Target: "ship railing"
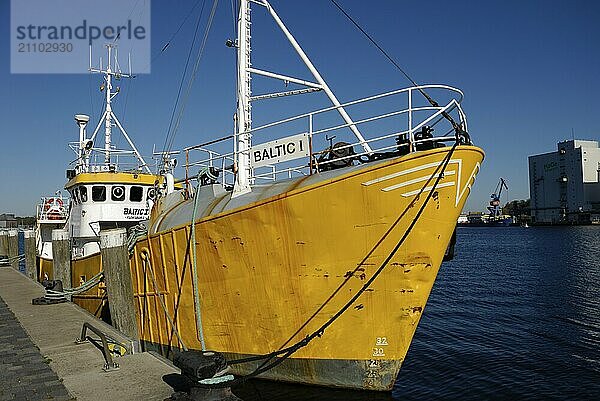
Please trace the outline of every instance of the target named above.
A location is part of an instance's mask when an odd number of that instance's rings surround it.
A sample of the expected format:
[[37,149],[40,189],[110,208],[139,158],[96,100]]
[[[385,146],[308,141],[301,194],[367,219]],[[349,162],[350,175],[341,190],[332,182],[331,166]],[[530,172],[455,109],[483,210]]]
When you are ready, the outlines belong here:
[[52,196],[41,197],[40,203],[36,207],[36,217],[38,221],[43,222],[61,223],[67,220],[70,202],[70,199],[61,195],[56,195]]
[[[68,164],[75,169],[77,173],[96,172],[143,172],[146,167],[156,170],[158,163],[150,164],[141,164],[133,150],[110,149],[110,161],[106,162],[106,149],[93,147],[87,150],[87,154],[82,158],[79,157]],[[79,142],[70,142],[69,147],[77,154],[79,150]]]
[[[463,94],[459,89],[444,85],[423,85],[388,92],[345,103],[338,107],[333,106],[261,125],[239,135],[250,134],[253,144],[259,144],[300,134],[307,135],[309,143],[309,151],[306,157],[254,167],[250,176],[251,184],[275,181],[279,179],[312,174],[346,165],[352,165],[420,151],[426,149],[444,146],[452,142],[469,143],[467,120],[461,105]],[[237,137],[233,134],[205,143],[185,148],[186,163],[185,168],[187,184],[192,177],[194,168],[213,168],[221,174],[218,180],[224,187],[232,187],[235,181],[236,159],[239,152],[234,149]],[[341,120],[338,112],[341,107],[357,118],[350,123]],[[439,105],[431,105],[422,94],[423,90],[438,100]],[[359,140],[350,129],[355,128],[362,133],[364,140]],[[432,135],[433,130],[442,134]],[[230,151],[232,139],[234,151]],[[246,152],[250,157],[252,148]]]

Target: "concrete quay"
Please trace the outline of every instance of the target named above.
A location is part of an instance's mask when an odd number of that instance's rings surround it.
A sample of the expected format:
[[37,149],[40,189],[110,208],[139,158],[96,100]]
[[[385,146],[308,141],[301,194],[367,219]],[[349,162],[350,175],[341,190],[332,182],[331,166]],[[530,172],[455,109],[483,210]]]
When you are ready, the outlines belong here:
[[[162,380],[163,375],[179,373],[178,369],[163,359],[150,353],[137,353],[114,358],[120,369],[106,372],[102,370],[105,362],[101,351],[89,342],[78,344],[74,341],[80,336],[83,323],[87,322],[118,341],[125,342],[125,337],[111,326],[100,321],[76,305],[68,302],[54,305],[32,305],[31,299],[44,296],[43,287],[10,267],[0,267],[0,401],[11,400],[107,400],[164,400],[173,393],[173,389]],[[88,331],[89,336],[96,337],[94,333]]]

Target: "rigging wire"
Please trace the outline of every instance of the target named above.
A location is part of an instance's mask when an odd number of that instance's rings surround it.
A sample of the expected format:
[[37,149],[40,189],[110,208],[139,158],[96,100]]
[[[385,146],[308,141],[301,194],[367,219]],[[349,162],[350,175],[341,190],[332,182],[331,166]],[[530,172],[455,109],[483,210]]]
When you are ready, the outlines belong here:
[[[187,73],[192,53],[195,46],[196,40],[204,10],[205,0],[204,0],[196,23],[196,26],[191,44],[188,53],[183,73],[182,74],[177,94],[175,103],[173,107],[168,127],[167,132],[163,146],[163,158],[159,162],[159,170],[163,168],[164,164],[164,159],[167,155],[168,152],[167,147],[170,142],[170,137],[172,134],[172,128],[176,112]],[[166,47],[162,48],[166,50]]]
[[129,94],[133,89],[133,81],[134,77],[132,76],[130,81],[127,81],[127,87],[126,91],[125,98],[122,115],[124,119],[126,114],[127,109]]
[[[173,40],[178,34],[189,18],[200,3],[202,1],[202,9],[204,8],[205,1],[197,0],[194,5],[187,14],[186,16],[180,24],[177,29],[164,44],[160,51],[159,51],[152,57],[151,62],[153,62],[165,52],[168,47],[169,47]],[[202,15],[202,10],[201,12]]]
[[237,21],[238,11],[236,5],[237,5],[237,1],[235,0],[231,0],[232,21],[233,31],[235,34],[237,30]]
[[[138,5],[140,1],[141,0],[137,0],[131,10],[126,20],[126,21],[130,19]],[[113,41],[113,45],[114,44],[120,39],[121,32],[119,30]],[[141,15],[142,9],[141,11],[140,9],[140,17]]]
[[404,76],[415,86],[419,86],[398,63],[377,43],[372,36],[363,29],[352,16],[349,15],[339,4],[336,0],[330,0],[346,18],[374,45]]
[[204,34],[192,72],[177,118],[173,127],[170,140],[166,150],[167,153],[170,152],[182,118],[191,92],[192,87],[197,75],[200,63],[207,41],[210,30],[216,11],[219,0],[214,0],[211,11]]
[[93,85],[92,84],[92,80],[91,75],[93,74],[88,74],[88,82],[90,99],[91,111],[91,115],[94,120],[96,117],[94,105],[92,90]]
[[[330,0],[342,14],[366,37],[408,80],[409,80],[426,99],[433,107],[440,108],[439,103],[435,100],[409,76],[407,72],[397,63],[383,47],[379,45],[371,35],[363,29],[353,17],[346,12],[336,0]],[[443,117],[449,121],[457,133],[463,135],[467,143],[471,142],[468,134],[461,125],[456,122],[453,117],[449,115],[446,111],[442,111],[441,113]]]
[[[175,37],[176,37],[189,18],[200,3],[202,1],[202,9],[199,16],[196,29],[194,35],[194,39],[192,43],[186,64],[182,78],[173,112],[170,120],[168,132],[170,131],[173,118],[185,76],[187,72],[187,68],[192,50],[195,44],[198,29],[204,8],[205,0],[197,0],[175,31],[168,39],[165,44],[151,59],[146,68],[159,57],[163,54],[170,45]],[[127,92],[123,110],[123,115],[125,115],[127,107],[129,94],[129,90]],[[129,14],[128,19],[132,16],[139,3],[140,0],[137,0]],[[114,39],[113,43],[120,39],[118,34]],[[133,85],[129,85],[129,89],[131,90]],[[140,10],[140,18],[142,11],[144,10]],[[165,147],[166,145],[166,139],[165,140]]]
[[169,38],[161,48],[160,50],[156,51],[149,61],[146,65],[144,69],[146,69],[156,60],[165,53],[170,46],[174,39],[178,34],[194,11],[200,3],[202,1],[203,1],[203,7],[205,0],[198,0],[194,4],[176,30]]

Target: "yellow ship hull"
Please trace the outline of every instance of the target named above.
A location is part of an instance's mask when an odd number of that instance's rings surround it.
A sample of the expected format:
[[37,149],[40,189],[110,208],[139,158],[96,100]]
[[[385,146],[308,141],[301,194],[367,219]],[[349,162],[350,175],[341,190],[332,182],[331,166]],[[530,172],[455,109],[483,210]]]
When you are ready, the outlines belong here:
[[53,280],[54,277],[53,272],[53,263],[52,259],[42,258],[44,257],[37,256],[37,273],[38,273],[37,277],[39,282],[41,282],[45,279]]
[[[106,293],[106,288],[104,282],[100,281],[98,285],[89,290],[73,296],[72,301],[95,316],[100,318],[109,323],[110,323],[110,314],[108,308],[108,301]],[[102,260],[100,252],[78,259],[71,260],[71,288],[77,288],[83,284],[102,270]]]
[[[229,199],[219,197],[196,222],[197,278],[193,281],[189,247],[190,224],[164,228],[137,243],[131,266],[140,338],[147,346],[181,347],[166,314],[174,321],[177,331],[188,348],[201,349],[200,335],[204,337],[207,349],[223,352],[233,359],[244,356],[266,354],[292,344],[311,334],[341,309],[377,270],[415,219],[435,180],[428,180],[448,154],[450,148],[442,148],[362,166],[329,178],[292,180],[288,190],[230,210],[225,205]],[[296,352],[283,364],[260,376],[266,378],[331,386],[380,390],[391,389],[416,329],[461,211],[484,156],[480,148],[459,145],[454,152],[430,199],[404,242],[369,288],[317,338]],[[178,214],[193,201],[188,200],[151,218],[150,227],[157,227],[171,214]],[[199,288],[202,334],[197,323],[193,288],[195,280]],[[249,373],[255,366],[234,365],[236,373]],[[402,217],[394,228],[389,229],[402,213]],[[163,298],[166,312],[161,305],[159,296]],[[143,260],[149,255],[150,265]]]
[[[72,301],[95,316],[100,318],[110,323],[110,315],[108,309],[106,292],[104,282],[101,281],[98,286],[79,294],[72,296]],[[100,252],[83,258],[77,259],[71,261],[71,282],[69,286],[62,284],[66,287],[71,288],[76,288],[84,283],[102,270],[101,257]],[[38,270],[38,281],[41,282],[45,279],[54,280],[53,265],[53,260],[37,256]]]

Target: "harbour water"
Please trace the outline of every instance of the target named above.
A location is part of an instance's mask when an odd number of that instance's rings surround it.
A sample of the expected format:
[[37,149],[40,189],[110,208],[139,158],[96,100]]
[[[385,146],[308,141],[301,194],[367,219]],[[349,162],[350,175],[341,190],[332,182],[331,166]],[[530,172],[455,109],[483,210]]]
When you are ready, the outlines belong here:
[[245,400],[489,400],[497,399],[600,400],[600,226],[577,227],[485,228],[459,228],[455,259],[443,265],[392,395],[314,389],[306,387],[254,382],[235,392]]

